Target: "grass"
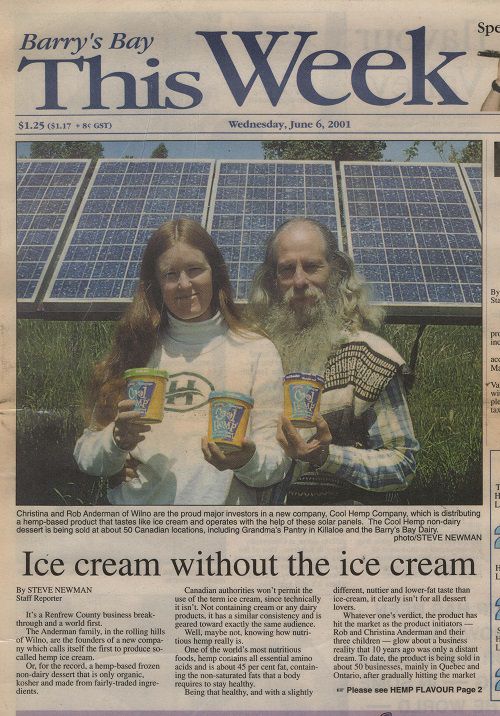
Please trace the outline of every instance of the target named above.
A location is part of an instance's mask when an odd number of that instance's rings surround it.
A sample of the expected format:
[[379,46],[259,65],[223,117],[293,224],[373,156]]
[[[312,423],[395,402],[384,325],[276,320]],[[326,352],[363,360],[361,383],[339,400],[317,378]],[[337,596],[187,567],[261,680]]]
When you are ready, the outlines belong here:
[[98,482],[78,471],[72,457],[73,447],[84,426],[81,408],[86,384],[93,364],[105,352],[115,325],[111,322],[44,321],[19,319],[17,328],[17,499],[19,504],[88,504],[100,499],[96,492],[101,487]]
[[[408,397],[408,401],[416,435],[421,445],[418,461],[417,477],[409,492],[411,501],[417,504],[441,504],[480,503],[482,498],[482,376],[481,327],[459,326],[427,326],[422,336],[416,370],[416,382]],[[416,326],[385,326],[385,336],[405,358],[409,357],[416,332]]]
[[[71,504],[93,504],[104,500],[102,482],[81,474],[72,460],[73,446],[84,428],[81,407],[85,387],[92,365],[106,350],[115,325],[111,322],[46,321],[38,319],[20,319],[18,323],[17,444],[17,498],[19,504],[48,505]],[[416,478],[408,493],[412,504],[479,504],[482,500],[482,389],[481,327],[465,326],[428,326],[422,336],[416,373],[416,381],[408,400],[417,437],[421,444]],[[384,335],[407,360],[417,331],[416,326],[385,326]]]

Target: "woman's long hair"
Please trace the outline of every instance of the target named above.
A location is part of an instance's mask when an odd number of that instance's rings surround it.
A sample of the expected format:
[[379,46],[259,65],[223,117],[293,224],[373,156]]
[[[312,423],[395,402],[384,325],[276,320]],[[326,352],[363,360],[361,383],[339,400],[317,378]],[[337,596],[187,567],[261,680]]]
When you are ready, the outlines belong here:
[[104,359],[95,366],[90,383],[86,405],[86,418],[96,428],[102,428],[115,418],[117,402],[124,396],[125,382],[122,375],[126,369],[146,366],[158,343],[160,334],[168,331],[169,320],[156,275],[157,261],[162,254],[175,245],[184,243],[202,252],[211,268],[213,292],[211,306],[213,312],[220,311],[230,329],[237,332],[246,330],[234,301],[227,268],[220,250],[202,226],[193,220],[181,218],[164,223],[153,233],[144,251],[140,272],[139,284],[131,303],[118,323],[110,350]]

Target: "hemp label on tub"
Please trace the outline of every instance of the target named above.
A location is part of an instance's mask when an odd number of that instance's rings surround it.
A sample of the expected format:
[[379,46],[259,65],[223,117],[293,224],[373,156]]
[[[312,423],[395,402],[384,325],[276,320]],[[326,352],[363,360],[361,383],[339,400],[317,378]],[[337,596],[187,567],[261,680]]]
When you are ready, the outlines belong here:
[[134,409],[142,415],[146,414],[155,389],[156,383],[152,381],[142,381],[136,380],[128,385],[128,395],[129,399],[134,401],[135,404]]
[[245,408],[241,406],[237,406],[231,403],[218,402],[212,409],[212,436],[214,440],[220,439],[223,440],[233,440],[244,413]]
[[291,384],[289,386],[290,400],[292,408],[292,413],[294,418],[302,418],[310,420],[313,418],[314,413],[320,392],[318,388],[301,384]]

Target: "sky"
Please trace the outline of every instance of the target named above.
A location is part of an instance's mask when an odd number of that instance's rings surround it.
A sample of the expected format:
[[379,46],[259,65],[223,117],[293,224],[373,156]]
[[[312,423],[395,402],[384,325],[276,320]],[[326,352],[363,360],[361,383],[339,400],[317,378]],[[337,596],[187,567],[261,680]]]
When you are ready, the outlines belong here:
[[[164,140],[170,158],[198,159],[263,159],[262,145],[260,141],[172,141]],[[118,157],[133,156],[138,158],[151,156],[151,152],[162,140],[152,141],[102,141],[105,157],[114,158]],[[404,150],[411,145],[412,141],[387,141],[387,147],[384,153],[384,159],[392,161],[406,161]],[[426,162],[438,162],[442,160],[430,141],[422,141],[415,161]],[[17,157],[29,157],[30,151],[30,142],[17,142]],[[466,145],[467,141],[455,141],[448,143],[458,151]]]

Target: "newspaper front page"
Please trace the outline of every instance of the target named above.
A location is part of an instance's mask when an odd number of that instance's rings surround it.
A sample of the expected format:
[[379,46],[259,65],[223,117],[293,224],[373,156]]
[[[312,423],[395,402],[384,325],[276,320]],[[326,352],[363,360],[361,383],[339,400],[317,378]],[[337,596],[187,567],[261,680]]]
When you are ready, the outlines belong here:
[[[1,187],[2,387],[2,711],[7,714],[210,713],[481,714],[497,709],[500,698],[500,377],[500,201],[500,16],[495,2],[281,2],[80,2],[18,0],[2,6],[3,126]],[[385,307],[385,324],[346,341],[374,359],[368,375],[392,365],[391,382],[367,397],[360,389],[367,369],[359,353],[347,355],[344,379],[334,367],[293,364],[294,350],[322,356],[327,328],[277,344],[285,369],[326,377],[323,405],[337,392],[352,420],[343,440],[333,427],[317,449],[312,430],[289,433],[285,458],[273,431],[255,479],[260,443],[241,460],[210,452],[208,464],[201,450],[209,391],[236,390],[237,401],[221,419],[227,432],[252,400],[272,403],[274,426],[281,411],[282,375],[275,348],[263,338],[237,338],[227,351],[217,333],[215,353],[172,352],[166,364],[148,359],[127,368],[162,367],[169,371],[163,422],[140,434],[153,457],[124,463],[139,437],[127,444],[119,419],[100,422],[82,410],[92,368],[111,348],[114,328],[134,292],[145,243],[160,223],[181,217],[197,220],[220,245],[238,305],[246,303],[269,236],[285,219],[308,217],[328,226],[337,246],[372,287],[371,305]],[[153,268],[165,302],[176,306],[169,330],[187,343],[213,297],[213,266],[206,286],[206,250],[172,244]],[[318,302],[327,290],[319,277],[325,250],[314,264],[318,229],[297,221],[302,243],[288,261],[281,241],[272,285],[292,292],[287,311],[292,313],[300,279]],[[203,360],[238,378],[222,386],[203,377]],[[170,299],[173,283],[201,286],[192,296]],[[272,354],[274,362],[255,368],[256,349]],[[73,456],[74,445],[88,427],[78,467]],[[89,440],[109,440],[89,457]],[[148,376],[139,388],[146,392],[159,376]]]

